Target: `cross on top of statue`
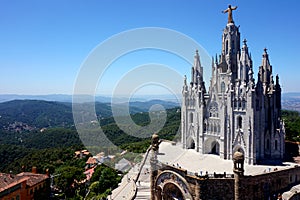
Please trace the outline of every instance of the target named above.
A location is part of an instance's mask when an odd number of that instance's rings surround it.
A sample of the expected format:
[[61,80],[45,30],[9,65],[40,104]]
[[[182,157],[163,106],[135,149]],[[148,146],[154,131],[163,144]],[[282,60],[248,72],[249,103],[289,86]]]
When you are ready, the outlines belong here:
[[225,10],[221,12],[224,13],[228,13],[228,24],[233,23],[234,23],[232,15],[232,11],[237,9],[237,6],[233,7],[230,6],[232,5],[228,5],[228,8]]

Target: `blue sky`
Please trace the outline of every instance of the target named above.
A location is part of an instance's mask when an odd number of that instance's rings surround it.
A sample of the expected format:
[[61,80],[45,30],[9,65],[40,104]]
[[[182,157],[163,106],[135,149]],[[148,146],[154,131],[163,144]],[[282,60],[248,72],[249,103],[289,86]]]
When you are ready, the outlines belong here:
[[[187,1],[179,0],[102,0],[92,1],[67,0],[31,1],[0,0],[0,25],[1,29],[0,36],[0,94],[72,94],[73,89],[76,78],[82,64],[89,54],[95,47],[115,34],[132,29],[146,27],[159,27],[171,29],[182,33],[194,39],[205,48],[209,55],[214,56],[221,51],[221,40],[222,30],[227,22],[227,15],[220,13],[230,4],[238,6],[238,10],[233,13],[235,25],[239,25],[242,39],[246,38],[253,60],[255,74],[257,74],[264,48],[267,46],[274,75],[279,73],[283,92],[300,92],[300,78],[299,55],[300,49],[299,40],[300,18],[298,12],[300,5],[299,0],[279,1],[247,1],[191,0]],[[160,63],[171,66],[182,75],[190,73],[190,65],[185,61],[166,52],[146,50],[124,56],[112,64],[100,83],[98,87],[97,94],[109,94],[116,82],[127,72],[144,63]],[[154,93],[158,90],[149,88],[144,90],[145,93]],[[191,57],[194,57],[194,50],[191,50]],[[209,73],[209,69],[204,68],[205,72]]]

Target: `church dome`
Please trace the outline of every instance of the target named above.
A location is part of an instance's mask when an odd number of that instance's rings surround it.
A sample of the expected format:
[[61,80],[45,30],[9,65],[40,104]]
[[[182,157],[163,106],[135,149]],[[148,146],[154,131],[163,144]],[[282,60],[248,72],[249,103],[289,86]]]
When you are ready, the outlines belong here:
[[242,152],[238,151],[236,151],[233,156],[233,160],[236,161],[244,161],[244,154]]

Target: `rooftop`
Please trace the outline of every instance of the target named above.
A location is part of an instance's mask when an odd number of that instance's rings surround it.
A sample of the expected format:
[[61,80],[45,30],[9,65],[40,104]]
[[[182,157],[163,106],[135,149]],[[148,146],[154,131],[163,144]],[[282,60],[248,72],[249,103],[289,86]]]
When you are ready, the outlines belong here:
[[[184,149],[178,144],[175,145],[170,142],[162,142],[159,146],[158,160],[163,163],[180,167],[190,172],[204,173],[208,172],[209,174],[218,173],[223,173],[225,172],[229,174],[233,174],[233,160],[228,160],[220,159],[219,155],[207,154],[201,154],[192,149]],[[257,175],[274,171],[286,169],[294,167],[298,164],[295,163],[283,163],[283,165],[276,165],[278,166],[270,165],[250,165],[246,164],[244,165],[245,175]]]
[[27,178],[27,182],[26,184],[31,187],[32,186],[33,186],[49,178],[48,175],[44,174],[39,174],[28,172],[23,172],[18,174],[15,176],[23,177],[27,177],[28,179]]
[[0,192],[1,192],[9,188],[14,186],[27,180],[28,179],[30,178],[26,177],[22,177],[10,174],[0,173]]
[[86,162],[86,164],[97,164],[97,160],[95,158],[91,157],[90,156]]
[[35,185],[47,179],[48,177],[47,175],[43,174],[38,174],[27,172],[23,172],[19,174],[16,174],[18,175],[12,174],[0,173],[0,192],[4,191],[5,190],[23,182],[26,181],[26,185],[30,186],[30,187]]

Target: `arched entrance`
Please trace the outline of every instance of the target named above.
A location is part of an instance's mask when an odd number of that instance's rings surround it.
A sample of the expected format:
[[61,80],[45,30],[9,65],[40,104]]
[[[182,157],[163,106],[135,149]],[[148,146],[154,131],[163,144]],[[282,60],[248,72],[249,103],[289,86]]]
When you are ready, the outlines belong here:
[[211,153],[214,154],[219,155],[219,149],[220,147],[218,142],[217,141],[213,141],[215,142],[212,142],[211,147]]
[[160,173],[156,179],[154,184],[155,188],[155,199],[158,200],[176,200],[174,199],[183,200],[194,200],[193,196],[191,195],[189,185],[185,178],[183,177],[179,174],[173,171],[169,170],[165,170],[161,173]]
[[215,139],[213,138],[209,138],[205,141],[204,146],[204,153],[209,154],[214,154],[219,155],[220,153],[220,147],[219,142]]
[[190,149],[195,149],[195,143],[194,139],[190,138],[188,140],[187,148]]
[[171,183],[167,183],[164,185],[163,192],[163,200],[174,200],[174,199],[178,200],[182,200],[184,199],[183,195],[181,191],[175,184]]

